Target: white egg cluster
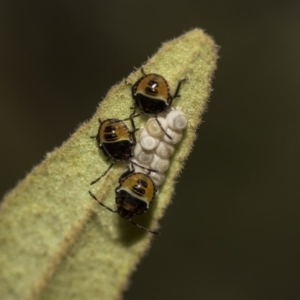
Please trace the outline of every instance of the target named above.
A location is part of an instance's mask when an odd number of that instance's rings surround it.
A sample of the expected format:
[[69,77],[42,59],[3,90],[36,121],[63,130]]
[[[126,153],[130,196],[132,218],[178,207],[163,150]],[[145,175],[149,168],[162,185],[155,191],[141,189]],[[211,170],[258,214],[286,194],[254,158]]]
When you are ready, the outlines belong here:
[[[165,172],[169,169],[170,163],[169,159],[173,154],[175,150],[174,145],[180,142],[182,135],[182,131],[187,125],[187,119],[185,114],[181,110],[173,109],[164,117],[158,117],[159,122],[167,134],[173,138],[171,139],[164,133],[155,118],[148,119],[144,129],[142,129],[139,139],[134,150],[134,157],[133,162],[146,168],[150,168],[158,172],[151,172],[149,176],[151,177],[156,186],[160,186],[165,181]],[[135,165],[134,167],[136,172],[148,174],[148,170],[139,167]]]

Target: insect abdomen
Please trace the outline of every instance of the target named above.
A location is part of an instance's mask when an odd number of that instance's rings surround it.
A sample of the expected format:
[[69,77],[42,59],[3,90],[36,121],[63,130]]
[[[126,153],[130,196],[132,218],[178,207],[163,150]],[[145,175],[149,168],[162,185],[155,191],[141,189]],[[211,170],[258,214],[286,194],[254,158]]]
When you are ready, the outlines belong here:
[[148,205],[146,201],[139,199],[129,192],[123,189],[120,189],[117,194],[116,199],[116,203],[118,207],[118,212],[121,217],[128,219],[136,215],[139,215],[143,213],[148,210]]
[[130,141],[126,140],[121,140],[123,141],[120,141],[112,143],[105,143],[107,142],[102,143],[103,147],[103,148],[108,155],[112,157],[116,160],[128,160],[133,157],[132,150],[132,144]]
[[149,97],[139,93],[137,95],[136,93],[135,99],[137,106],[142,110],[144,114],[151,115],[156,115],[164,111],[168,108],[168,105],[166,101],[165,100]]

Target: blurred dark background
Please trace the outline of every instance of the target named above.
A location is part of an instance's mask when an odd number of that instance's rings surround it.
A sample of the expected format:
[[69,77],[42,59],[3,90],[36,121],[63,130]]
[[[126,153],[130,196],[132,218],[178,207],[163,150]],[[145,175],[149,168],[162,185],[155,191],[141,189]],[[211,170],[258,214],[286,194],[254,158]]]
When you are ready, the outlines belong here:
[[98,103],[105,95],[109,87],[126,76],[155,52],[163,41],[176,37],[191,28],[200,27],[212,35],[221,47],[219,61],[208,111],[200,128],[197,143],[177,186],[176,195],[162,222],[162,235],[155,239],[151,249],[132,278],[132,283],[125,295],[125,299],[223,299],[300,299],[300,266],[299,262],[300,246],[299,196],[300,130],[300,1],[183,1],[176,4],[172,1],[147,2],[139,1],[29,1],[0,1],[0,101],[1,169],[0,194],[4,194],[29,172],[33,166],[42,160],[46,152],[61,144],[80,123],[91,117]]

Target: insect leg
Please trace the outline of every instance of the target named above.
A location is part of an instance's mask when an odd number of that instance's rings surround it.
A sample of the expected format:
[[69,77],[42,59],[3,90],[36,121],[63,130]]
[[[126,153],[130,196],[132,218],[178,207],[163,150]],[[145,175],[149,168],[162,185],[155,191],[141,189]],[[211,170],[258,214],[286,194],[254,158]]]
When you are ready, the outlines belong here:
[[162,131],[163,131],[168,138],[172,140],[172,137],[168,134],[167,133],[162,126],[157,117],[157,116],[156,114],[155,118]]
[[150,233],[158,235],[160,234],[159,232],[151,230],[142,226],[135,222],[130,219],[128,219],[131,223],[139,228],[144,230]]
[[115,162],[115,160],[113,160],[111,164],[105,172],[99,177],[94,180],[90,183],[92,185],[99,181],[102,177],[104,177],[113,166]]

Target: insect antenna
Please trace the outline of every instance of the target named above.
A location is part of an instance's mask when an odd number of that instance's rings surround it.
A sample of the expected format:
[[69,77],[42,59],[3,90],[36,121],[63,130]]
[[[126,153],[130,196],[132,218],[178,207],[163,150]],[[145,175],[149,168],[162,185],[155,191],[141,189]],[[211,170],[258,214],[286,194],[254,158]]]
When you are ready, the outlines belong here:
[[181,84],[187,80],[187,77],[185,77],[185,78],[179,81],[175,92],[170,102],[170,106],[171,106],[173,99],[177,97],[180,97],[179,93],[180,87],[181,89]]
[[90,191],[89,192],[90,196],[101,205],[107,209],[108,210],[114,213],[117,213],[117,210],[114,210],[109,207],[108,207],[100,201],[99,201],[95,195]]
[[[98,119],[100,126],[102,123],[101,119],[99,117]],[[96,138],[98,136],[96,135],[92,136],[89,137],[91,138]]]

